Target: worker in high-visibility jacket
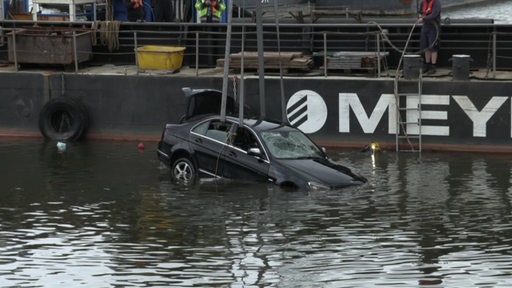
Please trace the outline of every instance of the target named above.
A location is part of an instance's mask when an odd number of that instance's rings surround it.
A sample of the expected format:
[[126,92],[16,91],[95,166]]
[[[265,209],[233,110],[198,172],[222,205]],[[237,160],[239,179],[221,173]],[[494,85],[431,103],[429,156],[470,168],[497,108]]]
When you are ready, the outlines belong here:
[[202,22],[220,22],[220,20],[222,13],[226,8],[223,0],[197,0],[195,7],[199,14],[200,20]]

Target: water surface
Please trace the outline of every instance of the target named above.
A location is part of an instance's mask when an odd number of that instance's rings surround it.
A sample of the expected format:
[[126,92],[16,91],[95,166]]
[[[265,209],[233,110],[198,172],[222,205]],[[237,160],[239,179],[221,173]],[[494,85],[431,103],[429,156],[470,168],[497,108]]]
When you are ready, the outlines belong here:
[[355,168],[369,178],[369,184],[344,190],[309,193],[284,191],[272,186],[225,181],[208,183],[192,188],[177,187],[169,181],[169,171],[157,162],[154,143],[147,143],[143,152],[137,150],[137,142],[92,142],[68,145],[66,152],[59,152],[54,144],[31,141],[2,141],[0,145],[0,196],[0,281],[2,287],[398,287],[510,287],[512,268],[511,182],[512,156],[508,155],[422,153],[422,154],[384,152],[375,156],[357,151],[330,151],[334,158]]
[[488,1],[488,3],[465,7],[458,8],[446,9],[442,12],[442,18],[444,19],[447,17],[454,19],[461,19],[481,18],[494,19],[496,24],[512,24],[512,1]]

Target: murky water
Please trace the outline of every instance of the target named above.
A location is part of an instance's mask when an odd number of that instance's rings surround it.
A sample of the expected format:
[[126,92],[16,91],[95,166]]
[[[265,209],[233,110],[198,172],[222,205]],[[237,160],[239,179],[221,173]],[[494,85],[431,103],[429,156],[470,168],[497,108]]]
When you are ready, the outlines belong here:
[[474,6],[459,8],[447,9],[442,12],[442,18],[444,19],[447,17],[454,19],[469,18],[481,18],[494,19],[496,24],[512,24],[512,1],[503,0]]
[[64,153],[58,152],[54,142],[46,144],[35,141],[0,141],[0,287],[410,287],[512,287],[512,257],[512,155],[481,155],[430,153],[416,154],[384,152],[375,157],[356,151],[332,152],[333,158],[354,167],[369,178],[369,185],[344,190],[310,193],[300,192],[290,193],[268,185],[249,185],[233,182],[205,183],[195,188],[186,189],[170,184],[167,169],[161,167],[156,159],[155,143],[149,143],[143,152],[137,151],[137,142],[93,142],[69,145]]

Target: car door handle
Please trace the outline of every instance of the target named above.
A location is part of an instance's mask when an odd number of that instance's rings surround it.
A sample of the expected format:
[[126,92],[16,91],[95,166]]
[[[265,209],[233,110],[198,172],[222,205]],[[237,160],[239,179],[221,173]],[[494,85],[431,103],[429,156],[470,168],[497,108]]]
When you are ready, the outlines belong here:
[[228,154],[230,157],[237,158],[237,154],[233,151],[230,151]]
[[196,138],[195,141],[197,143],[202,144],[202,139],[200,138]]

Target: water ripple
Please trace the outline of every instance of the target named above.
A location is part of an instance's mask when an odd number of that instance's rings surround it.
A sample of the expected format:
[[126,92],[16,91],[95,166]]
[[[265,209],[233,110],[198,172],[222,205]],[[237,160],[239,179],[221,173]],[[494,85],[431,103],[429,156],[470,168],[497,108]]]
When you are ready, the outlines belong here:
[[[350,287],[511,287],[512,216],[511,193],[512,157],[426,153],[421,156],[383,153],[372,159],[366,154],[349,151],[332,154],[338,161],[350,164],[369,178],[370,184],[342,190],[308,193],[290,193],[271,186],[219,181],[192,188],[177,187],[171,184],[167,172],[158,165],[154,155],[133,153],[131,143],[113,145],[97,144],[70,146],[72,155],[56,155],[53,147],[21,144],[0,147],[0,158],[17,173],[1,182],[0,219],[0,275],[3,287]],[[34,167],[22,168],[33,159],[41,159]],[[54,170],[63,167],[69,168],[66,172]]]

